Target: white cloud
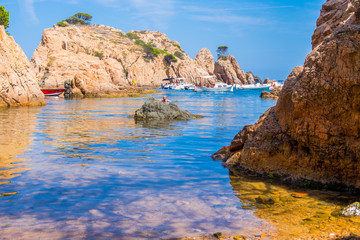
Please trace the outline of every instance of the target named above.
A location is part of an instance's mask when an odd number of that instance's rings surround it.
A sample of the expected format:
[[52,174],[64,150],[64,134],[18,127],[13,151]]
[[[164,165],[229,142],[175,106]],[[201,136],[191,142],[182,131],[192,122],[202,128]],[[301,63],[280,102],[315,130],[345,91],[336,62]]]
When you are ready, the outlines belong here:
[[128,0],[137,11],[133,13],[135,18],[140,18],[143,20],[147,18],[148,19],[154,24],[158,27],[162,29],[166,29],[168,27],[168,23],[170,20],[175,14],[174,8],[174,4],[173,0],[154,0],[150,1],[146,0]]
[[29,15],[33,22],[38,23],[39,23],[39,21],[36,15],[34,5],[35,0],[18,0],[20,7],[24,7],[25,12]]

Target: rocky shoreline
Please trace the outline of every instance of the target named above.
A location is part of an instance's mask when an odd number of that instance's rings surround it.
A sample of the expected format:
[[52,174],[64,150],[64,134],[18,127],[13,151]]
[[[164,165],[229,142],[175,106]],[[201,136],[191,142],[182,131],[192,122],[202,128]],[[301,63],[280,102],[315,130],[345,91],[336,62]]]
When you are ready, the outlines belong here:
[[12,37],[8,36],[5,31],[4,26],[0,25],[0,83],[1,81],[0,90],[0,107],[21,106],[41,106],[46,104],[42,93],[39,88],[34,74],[30,68],[29,62],[26,56],[18,44],[14,40]]
[[257,123],[247,126],[235,136],[230,145],[219,150],[213,157],[222,160],[225,166],[235,173],[240,169],[246,169],[259,174],[272,174],[291,182],[296,182],[304,179],[330,186],[347,186],[343,190],[350,188],[360,189],[360,124],[359,120],[360,78],[359,72],[360,46],[360,17],[359,13],[360,5],[359,1],[347,0],[345,1],[327,1],[322,9],[313,38],[313,51],[307,56],[304,66],[295,68],[287,79],[281,92],[276,106],[270,109],[261,116]]

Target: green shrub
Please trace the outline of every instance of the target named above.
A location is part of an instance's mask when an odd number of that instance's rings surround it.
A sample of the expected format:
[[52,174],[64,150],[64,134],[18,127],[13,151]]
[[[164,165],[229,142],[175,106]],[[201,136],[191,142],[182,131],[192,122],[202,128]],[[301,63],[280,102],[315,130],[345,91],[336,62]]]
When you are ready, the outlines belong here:
[[170,54],[166,54],[164,58],[165,63],[169,65],[173,62],[177,62],[177,59],[174,55]]
[[94,53],[96,57],[97,57],[101,60],[102,60],[104,56],[102,52],[95,51]]
[[136,41],[135,39],[135,44],[142,46],[145,45],[145,42],[139,39],[137,39]]
[[173,44],[173,46],[174,46],[181,50],[181,48],[179,44]]
[[57,26],[63,27],[67,27],[69,25],[63,21],[60,22],[59,23],[58,21]]
[[9,26],[9,12],[5,10],[5,7],[4,6],[0,6],[0,25],[3,25],[6,30]]
[[125,35],[130,39],[132,40],[135,39],[139,39],[139,38],[135,33],[129,32]]
[[176,51],[174,54],[175,56],[182,60],[184,59],[184,56],[182,52]]

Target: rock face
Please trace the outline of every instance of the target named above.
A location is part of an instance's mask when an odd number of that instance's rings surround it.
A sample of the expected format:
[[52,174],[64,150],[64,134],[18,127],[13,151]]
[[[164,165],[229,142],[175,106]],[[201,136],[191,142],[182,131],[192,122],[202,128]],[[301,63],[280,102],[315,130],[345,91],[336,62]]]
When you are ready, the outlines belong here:
[[272,92],[264,91],[262,92],[260,96],[261,98],[268,99],[272,99],[277,100],[279,96],[281,91],[281,87],[275,87],[270,91]]
[[153,98],[148,98],[140,109],[136,110],[134,117],[136,121],[144,121],[165,120],[169,121],[180,120],[188,120],[202,117],[201,116],[192,114],[187,111],[182,111],[176,104],[172,103],[163,103],[162,101],[156,100]]
[[6,34],[3,26],[0,26],[0,98],[0,107],[4,107],[26,105],[45,105],[44,96],[39,87],[32,71],[31,71],[29,62],[26,56],[18,44],[14,40],[14,39]]
[[[247,126],[235,136],[229,147],[224,147],[212,157],[222,159],[227,167],[236,172],[237,169],[247,169],[262,174],[275,174],[284,178],[295,180],[306,179],[327,184],[344,185],[360,188],[360,24],[360,4],[358,0],[328,0],[323,7],[313,39],[313,51],[307,56],[304,66],[295,68],[286,81],[276,106],[270,109],[260,117],[259,121],[253,125]],[[330,29],[324,28],[324,24],[328,25]]]
[[228,56],[225,58],[219,58],[215,63],[215,69],[214,71],[215,75],[223,81],[229,84],[234,84],[232,83],[241,84],[248,84],[245,73],[241,70],[236,60],[233,56]]
[[[70,79],[74,82],[75,94],[87,96],[116,93],[131,85],[144,86],[153,86],[161,84],[162,79],[170,77],[183,77],[190,82],[194,82],[196,77],[208,74],[211,69],[198,64],[182,50],[178,42],[169,40],[166,35],[159,32],[141,31],[132,31],[126,35],[120,30],[102,25],[94,26],[78,26],[72,25],[67,27],[55,27],[45,30],[41,42],[31,60],[31,65],[39,82],[46,88],[52,88],[63,87],[65,81]],[[172,54],[175,58],[175,62],[166,58],[166,54]],[[201,52],[207,52],[205,58],[210,60],[211,57],[207,50]]]
[[214,73],[214,61],[213,56],[208,48],[202,48],[198,53],[195,59],[196,63],[203,69],[206,69],[208,74],[211,75],[215,74]]
[[346,217],[351,217],[360,216],[360,203],[358,202],[354,202],[356,203],[351,204],[343,209],[341,210],[340,215]]

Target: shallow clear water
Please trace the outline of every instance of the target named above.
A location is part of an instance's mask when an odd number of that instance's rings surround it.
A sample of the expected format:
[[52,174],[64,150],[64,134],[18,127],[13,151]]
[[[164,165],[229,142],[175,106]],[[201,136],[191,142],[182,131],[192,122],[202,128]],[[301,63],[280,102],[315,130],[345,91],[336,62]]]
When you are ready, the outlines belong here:
[[[0,110],[0,210],[0,231],[4,237],[27,239],[59,239],[63,238],[82,239],[115,238],[119,239],[164,238],[192,236],[198,236],[219,231],[231,233],[243,232],[257,234],[270,227],[265,221],[256,217],[252,210],[244,210],[230,183],[228,170],[222,167],[220,162],[214,162],[209,156],[223,146],[228,145],[234,136],[244,125],[254,123],[264,111],[276,103],[272,100],[261,100],[259,90],[248,91],[240,90],[233,93],[198,93],[183,91],[165,91],[167,97],[183,109],[206,117],[186,122],[162,123],[144,125],[135,123],[131,115],[140,107],[146,98],[122,98],[65,100],[58,98],[47,98],[47,106],[40,108],[16,108]],[[164,93],[152,95],[160,100]]]

